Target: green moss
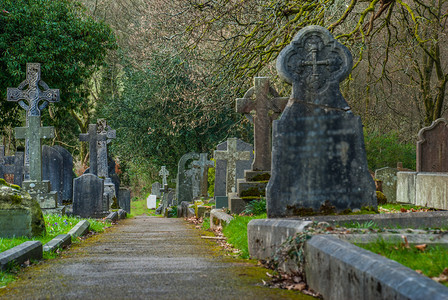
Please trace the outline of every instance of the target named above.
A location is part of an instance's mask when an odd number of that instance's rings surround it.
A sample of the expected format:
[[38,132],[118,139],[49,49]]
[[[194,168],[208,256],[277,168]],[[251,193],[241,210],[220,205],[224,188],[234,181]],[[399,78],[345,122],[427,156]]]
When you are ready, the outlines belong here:
[[31,214],[32,218],[31,223],[31,227],[32,235],[35,236],[41,236],[45,235],[46,231],[45,223],[42,211],[37,201],[33,200],[32,199],[31,208]]
[[113,202],[111,206],[112,209],[119,209],[119,207],[118,202],[116,197],[113,197],[112,200]]
[[250,180],[252,181],[256,181],[265,182],[269,181],[269,180],[271,176],[269,173],[262,173],[264,174],[259,174],[255,176]]
[[379,205],[382,205],[387,204],[387,197],[380,191],[376,191],[377,199]]
[[241,192],[240,195],[242,198],[245,197],[250,197],[250,196],[254,197],[258,197],[265,196],[265,190],[261,190],[255,187],[251,187],[253,188],[250,188]]
[[1,178],[0,179],[0,185],[7,186],[12,188],[16,190],[21,190],[21,187],[17,185],[11,184],[7,182],[6,181],[5,179]]
[[324,204],[321,205],[320,209],[316,213],[312,208],[295,205],[288,205],[287,210],[290,216],[307,216],[330,215],[356,215],[371,214],[375,214],[379,211],[373,207],[362,207],[360,211],[354,212],[350,209],[346,209],[341,212],[337,212],[334,206],[327,200]]

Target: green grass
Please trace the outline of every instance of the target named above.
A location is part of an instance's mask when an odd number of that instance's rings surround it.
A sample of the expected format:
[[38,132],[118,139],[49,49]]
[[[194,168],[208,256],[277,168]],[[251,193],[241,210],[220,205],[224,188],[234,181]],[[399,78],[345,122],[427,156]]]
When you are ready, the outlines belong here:
[[356,245],[374,253],[379,254],[397,262],[414,270],[420,270],[425,275],[429,277],[436,277],[440,275],[446,267],[448,269],[448,249],[446,248],[435,246],[429,246],[422,252],[410,244],[408,249],[404,244],[392,243],[387,243],[381,239],[375,243]]
[[[27,241],[40,241],[45,244],[58,235],[67,233],[80,221],[85,219],[49,214],[51,215],[44,215],[44,218],[46,226],[46,235],[30,238],[26,237],[6,238],[0,238],[0,252],[2,252],[19,245]],[[16,277],[13,273],[17,273],[20,268],[17,266],[12,266],[8,272],[0,272],[0,287],[7,285],[9,282],[14,281]],[[96,219],[87,219],[90,224],[90,230],[96,232],[103,232],[106,228],[110,226],[110,222]],[[43,252],[43,259],[51,259],[57,257],[59,253],[47,252]],[[72,242],[77,243],[77,239],[72,238]]]
[[[140,198],[134,197],[131,201],[131,214],[128,215],[128,217],[140,216],[141,215],[146,214],[151,216],[155,216],[155,209],[151,210],[147,208],[147,205],[146,198]],[[159,199],[156,203],[157,207],[159,203]]]
[[210,218],[208,217],[204,218],[203,217],[203,222],[201,226],[201,229],[204,230],[209,230],[210,228]]
[[240,256],[245,259],[249,258],[248,244],[247,237],[247,225],[251,220],[256,219],[260,219],[268,217],[266,214],[256,216],[234,216],[234,219],[228,224],[224,226],[222,230],[223,234],[227,237],[227,242],[235,248],[241,250]]
[[[400,211],[402,208],[408,210],[413,209],[417,210],[420,209],[424,209],[425,207],[418,206],[405,204],[384,204],[378,206],[384,209]],[[383,213],[385,212],[381,212],[379,213]]]

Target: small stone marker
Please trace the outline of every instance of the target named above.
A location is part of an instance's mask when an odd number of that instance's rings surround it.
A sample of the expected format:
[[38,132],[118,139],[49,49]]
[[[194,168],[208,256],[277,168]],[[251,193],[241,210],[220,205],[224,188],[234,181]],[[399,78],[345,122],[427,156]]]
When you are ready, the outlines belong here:
[[24,175],[24,152],[17,151],[14,156],[5,156],[5,149],[3,145],[0,145],[0,177],[5,179],[5,175],[12,174],[14,177],[14,185],[22,186],[23,179]]
[[388,204],[389,203],[396,203],[397,193],[397,177],[398,169],[395,168],[385,167],[375,171],[375,178],[376,178],[382,181],[382,186],[383,192],[387,199]]
[[74,180],[73,193],[73,214],[82,217],[92,217],[96,218],[100,217],[104,217],[108,212],[103,209],[104,180],[100,178],[93,174],[87,173],[89,174],[84,174]]
[[159,172],[159,176],[163,177],[162,178],[162,184],[164,187],[167,183],[167,176],[169,175],[169,171],[166,168],[166,166],[162,166],[160,171]]
[[200,190],[199,195],[201,197],[207,197],[208,195],[208,169],[214,167],[214,162],[209,160],[207,160],[207,153],[200,153],[199,156],[199,160],[195,161],[192,162],[192,166],[199,169]]
[[367,206],[377,209],[377,202],[374,182],[368,171],[360,117],[353,115],[339,89],[339,83],[348,76],[352,68],[352,57],[347,48],[335,40],[325,28],[318,26],[308,26],[298,32],[291,43],[282,50],[277,60],[277,69],[281,78],[292,85],[292,92],[289,102],[279,120],[274,121],[273,130],[272,172],[267,188],[267,209],[269,218],[341,212],[347,209],[360,209]]
[[287,104],[288,98],[280,97],[274,88],[270,87],[269,78],[265,77],[254,77],[254,86],[247,91],[243,98],[236,99],[236,112],[245,114],[248,118],[252,117],[251,112],[255,111],[255,115],[253,116],[254,130],[254,150],[255,154],[252,166],[253,171],[271,171],[271,136],[272,121],[276,120]]
[[435,120],[429,127],[422,128],[419,132],[416,152],[416,166],[417,172],[448,172],[448,125],[446,120],[442,118]]
[[[7,88],[7,101],[18,102],[21,107],[27,112],[26,115],[27,124],[29,127],[29,116],[41,116],[40,111],[48,106],[49,102],[60,102],[59,89],[50,89],[46,83],[41,78],[41,69],[39,63],[27,63],[26,80],[20,83],[20,85],[16,88]],[[30,158],[28,139],[26,140],[25,161],[25,166],[29,166]],[[39,127],[40,125],[40,117],[39,119]],[[29,179],[27,175],[25,179]]]
[[161,193],[160,188],[161,190],[161,184],[158,182],[156,182],[152,184],[151,193],[151,194],[157,196],[155,197],[159,198],[161,197]]
[[42,146],[42,176],[43,180],[50,180],[51,190],[58,193],[58,204],[62,206],[63,181],[63,176],[64,168],[62,155],[54,148],[46,145]]
[[148,194],[147,201],[147,208],[150,209],[155,209],[156,207],[156,203],[157,197],[156,195],[150,194],[149,196]]
[[[214,151],[214,157],[217,162],[217,171],[218,169],[218,160],[222,160],[226,161],[226,194],[230,193],[235,190],[236,186],[237,172],[237,161],[247,161],[252,163],[253,155],[253,151],[244,151],[238,150],[238,138],[229,138],[227,141],[227,145],[226,150],[218,150],[220,149]],[[221,196],[220,194],[216,196]],[[216,180],[216,174],[215,177]]]
[[193,178],[198,171],[197,169],[192,168],[192,162],[198,160],[200,157],[199,153],[191,152],[190,153],[184,154],[179,161],[178,166],[177,180],[176,193],[176,197],[179,203],[184,201],[188,202],[192,202],[194,196],[193,189]]
[[131,193],[129,189],[123,188],[119,188],[119,193],[118,197],[119,201],[119,207],[125,211],[130,214],[131,212]]

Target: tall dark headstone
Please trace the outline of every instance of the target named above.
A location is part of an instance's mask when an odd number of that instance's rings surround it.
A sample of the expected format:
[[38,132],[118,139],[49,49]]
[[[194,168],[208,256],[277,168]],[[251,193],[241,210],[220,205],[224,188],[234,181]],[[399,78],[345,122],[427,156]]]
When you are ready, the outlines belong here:
[[124,210],[129,214],[131,213],[131,191],[125,188],[119,188],[119,197],[118,195],[119,203],[119,207]]
[[416,153],[416,166],[417,172],[448,172],[448,125],[445,119],[439,118],[429,126],[421,129],[418,134],[418,137]]
[[199,160],[195,161],[192,162],[192,166],[199,169],[199,179],[200,183],[199,190],[200,190],[199,195],[201,197],[207,197],[208,195],[208,169],[214,167],[214,162],[209,160],[207,160],[207,153],[200,153],[200,157]]
[[62,156],[63,162],[63,175],[62,186],[63,184],[62,192],[62,201],[71,201],[73,194],[73,180],[74,176],[73,165],[73,158],[70,152],[62,146],[57,145],[52,147]]
[[42,149],[42,176],[43,180],[49,180],[50,182],[51,190],[57,192],[58,196],[58,204],[62,206],[63,183],[64,177],[63,179],[64,169],[63,158],[61,154],[54,148],[43,144]]
[[161,196],[161,184],[158,182],[156,182],[152,184],[151,193],[152,195],[156,195],[157,198],[160,198]]
[[16,151],[15,156],[5,156],[5,150],[3,144],[0,147],[0,178],[6,179],[6,175],[13,175],[14,179],[13,183],[18,186],[22,186],[24,175],[24,152],[20,151]]
[[73,193],[73,214],[82,217],[88,217],[99,218],[103,217],[106,213],[103,207],[104,180],[100,178],[95,175],[88,173],[90,174],[84,174],[74,180]]
[[360,209],[367,206],[377,208],[377,203],[374,182],[368,171],[361,120],[351,112],[339,89],[339,83],[349,75],[352,67],[352,56],[346,47],[337,42],[327,30],[319,26],[309,26],[299,31],[290,44],[282,50],[277,60],[277,69],[281,78],[292,85],[292,95],[280,119],[275,121],[273,127],[272,173],[267,189],[267,209],[269,218],[340,212],[349,209]]
[[176,191],[176,197],[179,203],[184,201],[191,202],[193,199],[193,187],[192,176],[194,176],[193,172],[198,172],[192,166],[192,161],[198,160],[200,156],[198,153],[190,152],[191,153],[184,154],[179,161],[178,166],[177,182]]

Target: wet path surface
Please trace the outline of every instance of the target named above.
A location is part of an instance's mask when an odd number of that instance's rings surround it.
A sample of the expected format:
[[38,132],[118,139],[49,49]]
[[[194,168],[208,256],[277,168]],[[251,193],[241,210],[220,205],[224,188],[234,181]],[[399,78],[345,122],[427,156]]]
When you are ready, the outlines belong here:
[[200,238],[200,232],[181,219],[169,219],[142,216],[121,221],[101,235],[95,236],[63,253],[62,257],[31,267],[22,272],[20,279],[0,291],[0,299],[290,299],[313,299],[294,292],[264,287],[260,286],[261,279],[266,279],[266,270],[249,263],[223,256],[214,243]]

